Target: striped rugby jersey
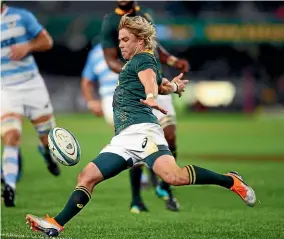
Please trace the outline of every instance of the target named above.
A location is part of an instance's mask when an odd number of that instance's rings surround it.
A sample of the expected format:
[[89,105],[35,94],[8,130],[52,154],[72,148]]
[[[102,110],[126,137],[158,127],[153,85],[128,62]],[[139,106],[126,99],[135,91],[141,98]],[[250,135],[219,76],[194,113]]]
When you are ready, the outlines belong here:
[[29,54],[19,61],[12,61],[9,56],[11,52],[11,46],[17,44],[25,43],[30,41],[38,35],[43,29],[43,27],[38,21],[32,13],[24,9],[17,8],[11,7],[6,7],[4,11],[1,14],[1,83],[2,87],[21,84],[33,78],[38,72],[38,67],[36,63],[32,54]]

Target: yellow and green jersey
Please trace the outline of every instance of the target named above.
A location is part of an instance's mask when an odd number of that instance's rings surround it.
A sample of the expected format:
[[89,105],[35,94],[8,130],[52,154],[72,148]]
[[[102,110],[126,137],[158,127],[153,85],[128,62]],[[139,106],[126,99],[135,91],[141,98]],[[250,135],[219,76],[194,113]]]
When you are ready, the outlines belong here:
[[157,84],[160,85],[162,81],[160,74],[158,74],[158,68],[156,59],[154,56],[153,52],[143,52],[136,55],[130,60],[125,64],[119,76],[119,83],[115,91],[113,99],[114,120],[115,130],[116,135],[120,133],[124,129],[131,125],[135,124],[144,123],[154,123],[159,124],[157,118],[152,112],[152,108],[142,104],[139,99],[146,99],[144,86],[139,79],[138,74],[139,72],[150,68],[156,73],[157,78]]

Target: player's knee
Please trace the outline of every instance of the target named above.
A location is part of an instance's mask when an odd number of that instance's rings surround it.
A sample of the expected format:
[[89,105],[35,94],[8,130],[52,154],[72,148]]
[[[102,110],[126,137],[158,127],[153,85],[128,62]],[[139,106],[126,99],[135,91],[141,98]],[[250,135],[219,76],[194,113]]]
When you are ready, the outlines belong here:
[[100,171],[96,165],[92,163],[89,163],[83,170],[79,175],[77,180],[77,184],[83,186],[84,186],[87,188],[92,188],[97,184],[103,180],[103,177]]
[[14,146],[18,146],[20,142],[21,134],[17,129],[12,129],[10,130],[4,134],[3,139],[3,143],[6,145]]
[[7,117],[1,121],[1,134],[3,141],[4,144],[7,145],[17,146],[19,144],[21,135],[22,128],[22,124],[21,119],[20,119],[16,117]]

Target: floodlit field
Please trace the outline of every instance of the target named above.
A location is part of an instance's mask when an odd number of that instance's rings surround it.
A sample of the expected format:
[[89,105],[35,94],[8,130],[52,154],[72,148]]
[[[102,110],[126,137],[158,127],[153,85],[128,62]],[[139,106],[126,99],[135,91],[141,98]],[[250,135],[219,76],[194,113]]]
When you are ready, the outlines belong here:
[[[94,191],[92,200],[81,213],[66,226],[65,231],[61,234],[61,238],[89,238],[108,239],[112,238],[159,239],[187,238],[194,239],[244,239],[248,238],[263,239],[280,239],[284,237],[284,119],[265,119],[241,116],[218,116],[209,114],[181,116],[178,120],[178,161],[180,165],[195,164],[224,173],[231,170],[239,171],[243,176],[255,189],[260,202],[253,208],[247,207],[238,196],[224,189],[212,186],[202,187],[198,186],[174,188],[174,191],[181,205],[181,211],[177,213],[167,211],[162,201],[157,198],[151,188],[143,191],[144,200],[151,212],[138,215],[129,214],[130,190],[127,172],[99,185]],[[81,145],[82,153],[82,159],[78,165],[73,167],[62,166],[62,177],[56,178],[50,175],[36,149],[37,143],[36,134],[29,123],[25,124],[22,148],[24,159],[24,174],[22,180],[17,187],[17,208],[5,208],[2,203],[2,238],[42,238],[37,234],[32,232],[25,223],[25,217],[27,213],[43,216],[47,213],[52,216],[56,215],[64,205],[75,185],[77,175],[84,166],[97,155],[102,148],[109,142],[113,134],[112,129],[107,126],[102,119],[97,119],[90,115],[77,114],[75,115],[61,115],[57,117],[58,126],[67,128],[73,132]]]

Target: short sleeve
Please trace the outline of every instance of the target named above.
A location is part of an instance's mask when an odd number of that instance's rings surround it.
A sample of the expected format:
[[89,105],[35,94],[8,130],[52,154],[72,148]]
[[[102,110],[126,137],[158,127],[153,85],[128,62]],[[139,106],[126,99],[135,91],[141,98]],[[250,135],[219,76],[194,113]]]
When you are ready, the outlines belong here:
[[139,72],[150,68],[154,70],[154,72],[157,72],[157,65],[153,57],[149,54],[141,53],[143,54],[136,55],[134,59],[133,58],[134,62],[135,71],[138,75]]
[[104,17],[101,30],[101,41],[103,49],[108,48],[116,48],[117,46],[117,42],[116,38],[119,38],[116,35],[117,30],[113,28],[113,25],[111,21],[110,15],[108,15]]
[[37,36],[43,29],[43,26],[39,23],[37,19],[31,12],[27,11],[23,11],[23,19],[25,23],[26,28],[29,35],[33,38]]
[[162,81],[162,77],[161,76],[158,72],[157,67],[157,63],[154,57],[151,55],[147,53],[143,53],[145,54],[140,54],[134,57],[136,58],[132,59],[136,61],[134,61],[135,72],[138,74],[139,72],[150,68],[151,69],[156,73],[157,84],[160,85]]
[[90,81],[94,81],[93,82],[97,80],[97,77],[95,73],[94,72],[94,67],[93,56],[92,52],[93,54],[92,50],[89,54],[83,70],[82,73],[82,78],[85,78]]

